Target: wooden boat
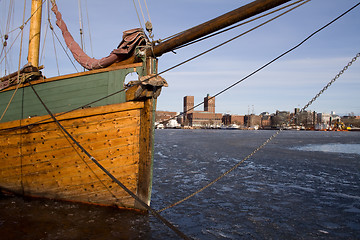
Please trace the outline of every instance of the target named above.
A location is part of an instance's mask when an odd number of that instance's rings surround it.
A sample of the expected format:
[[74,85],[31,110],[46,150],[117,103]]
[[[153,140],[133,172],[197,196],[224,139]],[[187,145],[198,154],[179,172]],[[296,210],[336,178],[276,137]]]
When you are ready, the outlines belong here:
[[[107,205],[116,205],[122,207],[135,207],[134,199],[117,186],[80,151],[70,142],[67,136],[63,134],[54,121],[45,114],[43,107],[30,88],[25,84],[19,91],[23,91],[24,95],[17,93],[8,111],[7,120],[12,120],[0,124],[1,134],[1,164],[0,179],[2,188],[19,194]],[[154,98],[148,98],[141,101],[126,101],[126,94],[123,92],[115,96],[97,103],[90,107],[61,114],[57,118],[61,123],[84,148],[91,152],[93,156],[117,178],[146,202],[150,202],[152,157]],[[114,67],[59,77],[37,80],[32,83],[44,100],[48,102],[49,109],[59,109],[54,113],[62,113],[104,95],[123,88],[125,74],[132,71],[145,72],[145,63],[137,63],[118,67]],[[2,102],[14,93],[15,88],[9,88],[1,93]],[[21,112],[23,100],[26,111]],[[21,115],[26,117],[20,119],[15,119]]]
[[[38,51],[39,39],[33,47],[33,40],[39,33],[40,29],[35,27],[30,33],[29,60],[30,64],[17,73],[1,78],[1,84],[5,87],[0,91],[1,113],[6,112],[0,124],[1,143],[0,141],[0,189],[27,196],[47,198],[125,208],[145,210],[144,206],[132,197],[127,191],[120,187],[91,160],[96,159],[114,177],[146,204],[150,205],[152,181],[154,126],[156,99],[166,82],[157,75],[157,57],[179,46],[288,1],[289,0],[258,0],[215,19],[188,30],[164,42],[139,51],[134,50],[131,55],[103,68],[58,77],[46,78],[41,75],[38,64]],[[139,76],[140,81],[134,82],[125,92],[124,83],[126,75],[135,71]],[[92,159],[60,128],[59,123],[86,151],[91,153]],[[33,87],[57,120],[48,113],[38,98]],[[33,0],[33,8],[38,9],[41,4],[40,0]],[[8,109],[6,103],[14,96]],[[108,95],[112,95],[97,102],[94,101]],[[37,19],[38,11],[33,18]],[[155,77],[152,82],[149,77]],[[11,82],[17,83],[11,86]]]

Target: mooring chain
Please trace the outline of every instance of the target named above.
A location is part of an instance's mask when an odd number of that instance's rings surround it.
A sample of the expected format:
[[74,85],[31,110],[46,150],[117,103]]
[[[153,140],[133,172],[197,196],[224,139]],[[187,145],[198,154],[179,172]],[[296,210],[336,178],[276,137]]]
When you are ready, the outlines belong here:
[[278,131],[269,138],[261,145],[258,147],[251,153],[235,165],[227,171],[214,180],[209,183],[200,189],[184,198],[180,200],[175,203],[168,206],[162,209],[158,210],[158,212],[162,212],[163,211],[171,208],[187,200],[206,189],[224,177],[241,165],[244,162],[251,157],[265,146],[274,138],[278,135],[280,131]]
[[[283,131],[282,127],[277,131],[263,143],[252,152],[240,161],[227,171],[200,189],[191,194],[184,198],[166,207],[159,210],[157,211],[160,212],[169,209],[189,199],[199,193],[208,188],[221,179],[240,166],[241,164],[254,155],[263,148],[269,143],[276,137],[278,136],[281,131]],[[287,125],[291,123],[298,115],[299,114],[304,111],[323,93],[346,71],[357,59],[359,56],[360,58],[360,53],[357,53],[355,57],[331,80],[323,89],[319,91],[320,92],[314,96],[301,110],[301,111],[291,118],[285,125]]]
[[333,84],[348,68],[349,67],[355,62],[360,55],[360,53],[357,53],[355,57],[339,72],[323,89],[314,97],[309,101],[309,103],[304,106],[303,110],[304,110],[312,104],[317,98]]

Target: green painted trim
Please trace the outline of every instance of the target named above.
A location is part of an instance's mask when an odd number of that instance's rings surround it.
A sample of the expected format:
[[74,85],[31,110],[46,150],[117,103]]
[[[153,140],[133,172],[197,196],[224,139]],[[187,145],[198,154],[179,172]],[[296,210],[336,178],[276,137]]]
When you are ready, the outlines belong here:
[[[34,87],[45,103],[53,113],[65,112],[84,105],[118,91],[124,89],[124,82],[127,74],[134,72],[134,67],[122,69],[88,75],[72,77],[56,81],[37,84]],[[46,111],[29,86],[18,89],[18,90],[1,122],[5,122],[35,116],[47,115]],[[125,102],[126,96],[125,91],[93,104],[92,107]],[[15,90],[0,93],[0,113],[2,114]],[[143,67],[139,67],[135,70],[141,77],[144,72]]]

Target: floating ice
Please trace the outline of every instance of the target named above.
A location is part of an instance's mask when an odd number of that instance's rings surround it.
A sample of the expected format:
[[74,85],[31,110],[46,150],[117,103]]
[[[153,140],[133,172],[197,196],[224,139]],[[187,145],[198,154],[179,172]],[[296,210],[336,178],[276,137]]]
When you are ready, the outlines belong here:
[[344,144],[336,143],[333,143],[329,144],[311,144],[303,146],[291,148],[293,149],[303,151],[318,151],[322,152],[339,153],[358,154],[360,155],[360,144]]

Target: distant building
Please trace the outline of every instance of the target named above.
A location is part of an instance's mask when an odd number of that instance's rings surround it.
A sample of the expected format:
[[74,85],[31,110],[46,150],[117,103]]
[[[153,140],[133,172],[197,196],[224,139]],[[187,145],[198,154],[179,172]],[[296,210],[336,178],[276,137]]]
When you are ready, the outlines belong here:
[[220,127],[220,126],[222,122],[222,114],[220,113],[215,113],[215,97],[210,97],[208,94],[204,99],[204,111],[195,111],[193,110],[194,106],[194,96],[185,96],[184,99],[184,109],[183,125],[186,126],[202,128],[213,128]]
[[155,122],[157,123],[161,123],[165,125],[170,119],[174,119],[178,120],[175,117],[180,114],[177,112],[161,111],[156,111],[155,116]]
[[341,118],[343,119],[341,119],[344,124],[348,127],[352,128],[356,127],[354,128],[360,128],[360,116],[357,116],[351,115],[349,116],[345,116]]
[[235,124],[241,127],[244,127],[245,125],[245,116],[243,115],[235,115],[225,114],[224,116],[223,114],[222,123],[227,126],[228,126],[232,124]]
[[275,115],[272,116],[272,127],[276,127],[277,128],[282,127],[286,125],[286,123],[288,123],[290,119],[290,112],[286,111],[281,111],[277,110],[275,114]]
[[319,130],[326,129],[330,129],[333,123],[341,120],[341,118],[333,112],[329,114],[327,113],[318,113],[317,116],[317,124],[315,125],[315,129]]
[[261,120],[260,128],[261,127],[263,129],[267,129],[271,128],[272,121],[271,120],[271,116],[268,112],[264,112],[260,114]]
[[254,128],[256,129],[260,127],[261,125],[261,116],[255,115],[256,114],[253,114],[249,115],[245,115],[245,119],[246,127],[250,128]]
[[208,93],[207,95],[204,99],[204,111],[207,112],[215,113],[215,97],[210,97]]
[[[157,111],[155,119],[157,127],[179,128],[180,126],[194,128],[219,128],[223,125],[230,129],[236,128],[245,129],[271,129],[275,128],[296,129],[313,129],[318,130],[341,129],[352,128],[350,129],[360,130],[360,116],[355,116],[355,114],[351,113],[347,116],[340,117],[333,112],[329,114],[325,113],[317,113],[314,111],[302,111],[298,108],[294,108],[294,112],[276,110],[276,113],[269,114],[268,112],[263,112],[259,115],[252,114],[244,115],[235,115],[216,113],[215,108],[215,98],[208,94],[204,99],[204,111],[194,111],[194,96],[185,96],[183,99],[183,113],[163,111]],[[292,122],[289,121],[293,118]]]
[[[303,111],[297,113],[297,116],[295,120],[295,124],[299,126],[303,126],[307,129],[314,129],[317,122],[318,122],[317,119],[316,112],[310,111]],[[296,115],[296,110],[295,113]]]
[[202,111],[195,111],[192,113],[186,114],[187,116],[187,122],[184,122],[184,124],[188,123],[188,126],[194,127],[205,128],[216,128],[221,126],[222,120],[222,114]]
[[183,107],[184,113],[192,113],[194,108],[194,96],[185,96],[184,99],[184,109]]

